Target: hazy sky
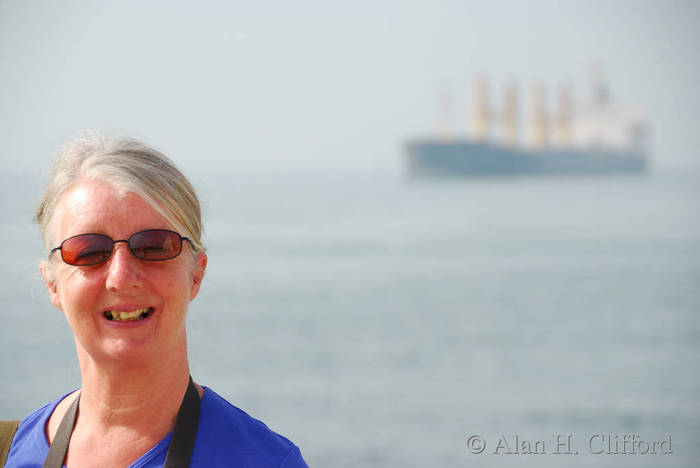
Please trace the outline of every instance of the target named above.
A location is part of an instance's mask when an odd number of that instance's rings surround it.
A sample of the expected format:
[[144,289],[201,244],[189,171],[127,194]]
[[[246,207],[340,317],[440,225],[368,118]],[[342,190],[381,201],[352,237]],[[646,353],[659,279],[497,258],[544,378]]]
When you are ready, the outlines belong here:
[[616,100],[645,109],[653,122],[653,162],[660,167],[700,165],[700,133],[697,129],[700,103],[700,1],[365,1],[337,2],[296,0],[292,2],[58,1],[0,0],[0,130],[2,137],[2,168],[42,168],[59,144],[82,128],[119,129],[142,136],[186,167],[212,168],[226,163],[226,169],[384,169],[401,167],[401,143],[409,136],[434,133],[437,120],[437,95],[448,88],[456,101],[455,127],[465,130],[470,81],[479,73],[489,75],[494,94],[507,79],[516,79],[523,93],[535,79],[547,83],[551,107],[557,82],[572,82],[578,101],[587,97],[589,64],[599,61]]

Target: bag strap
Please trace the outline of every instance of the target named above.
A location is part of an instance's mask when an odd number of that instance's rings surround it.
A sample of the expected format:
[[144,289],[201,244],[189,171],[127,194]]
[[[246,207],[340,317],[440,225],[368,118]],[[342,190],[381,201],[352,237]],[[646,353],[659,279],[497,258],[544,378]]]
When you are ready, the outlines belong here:
[[199,423],[201,403],[199,394],[190,375],[188,387],[182,403],[178,413],[169,448],[167,452],[164,468],[185,468],[189,467],[195,443]]
[[4,466],[18,425],[20,421],[0,421],[0,467]]
[[80,397],[79,393],[68,409],[61,422],[51,444],[42,468],[62,467],[66,454],[76,419]]

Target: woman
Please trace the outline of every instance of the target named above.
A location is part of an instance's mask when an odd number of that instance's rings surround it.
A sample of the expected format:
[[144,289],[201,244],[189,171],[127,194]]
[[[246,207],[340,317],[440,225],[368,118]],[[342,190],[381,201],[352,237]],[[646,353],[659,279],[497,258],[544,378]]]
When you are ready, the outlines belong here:
[[49,257],[39,267],[53,305],[63,312],[74,334],[82,380],[81,388],[46,405],[22,420],[12,441],[6,467],[60,466],[77,467],[161,467],[166,466],[307,467],[297,446],[224,400],[213,391],[192,382],[189,373],[185,320],[189,302],[197,296],[208,260],[201,239],[200,205],[192,186],[168,158],[137,140],[108,138],[88,132],[65,145],[58,154],[36,216]]

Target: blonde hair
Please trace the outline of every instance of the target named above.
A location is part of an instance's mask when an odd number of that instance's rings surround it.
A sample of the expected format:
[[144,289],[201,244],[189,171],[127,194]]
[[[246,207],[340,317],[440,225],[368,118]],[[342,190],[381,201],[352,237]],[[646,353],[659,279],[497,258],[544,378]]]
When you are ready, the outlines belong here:
[[191,239],[194,253],[206,250],[201,241],[202,230],[201,210],[198,198],[191,184],[170,159],[155,149],[136,139],[125,137],[104,135],[94,131],[85,131],[63,145],[59,150],[52,166],[46,190],[38,205],[35,217],[41,228],[41,235],[48,252],[58,240],[51,238],[51,225],[56,207],[62,197],[78,180],[86,178],[108,184],[113,187],[122,195],[131,192],[138,194],[182,235]]

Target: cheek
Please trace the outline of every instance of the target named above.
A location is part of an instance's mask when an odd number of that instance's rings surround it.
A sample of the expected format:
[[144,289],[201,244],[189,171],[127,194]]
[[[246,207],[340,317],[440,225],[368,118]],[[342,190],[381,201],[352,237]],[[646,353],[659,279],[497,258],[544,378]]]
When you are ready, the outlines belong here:
[[63,308],[64,312],[69,313],[88,304],[101,290],[100,281],[98,275],[89,276],[86,272],[77,267],[65,266],[56,276],[56,283],[57,293]]
[[190,288],[191,276],[186,268],[179,268],[167,271],[160,275],[152,277],[148,282],[160,295],[168,301],[182,302],[187,300]]

